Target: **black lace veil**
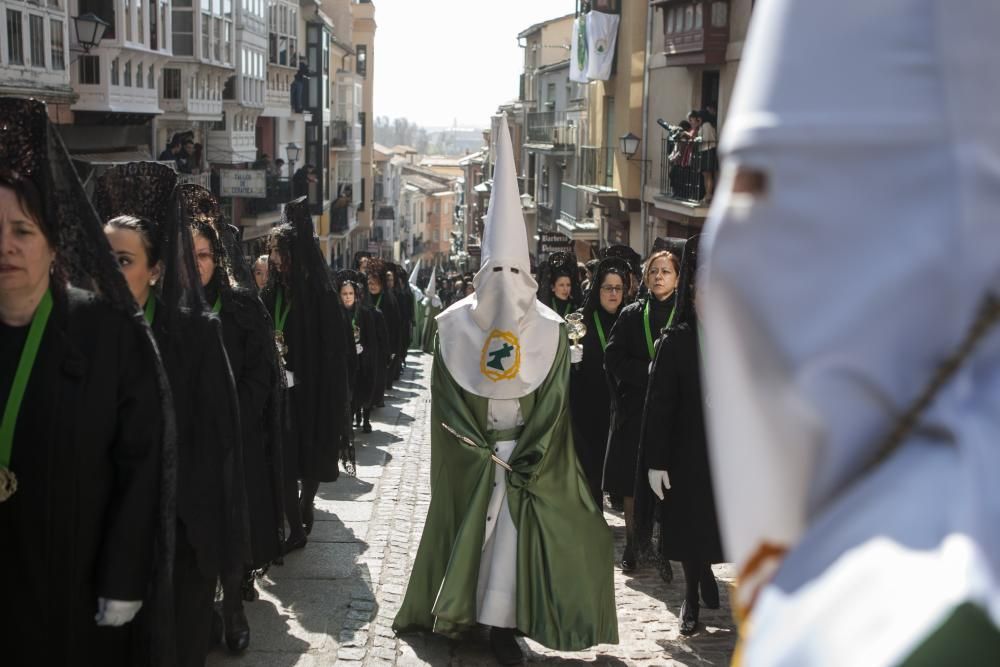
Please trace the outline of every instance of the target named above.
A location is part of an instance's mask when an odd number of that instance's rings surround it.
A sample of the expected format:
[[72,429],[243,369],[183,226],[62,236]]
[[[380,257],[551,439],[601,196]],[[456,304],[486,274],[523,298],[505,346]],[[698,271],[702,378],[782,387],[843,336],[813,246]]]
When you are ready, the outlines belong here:
[[609,274],[614,274],[621,277],[624,289],[622,302],[619,307],[619,312],[627,303],[627,298],[630,285],[634,277],[630,265],[623,259],[616,257],[610,257],[600,261],[594,273],[583,306],[584,322],[589,323],[595,310],[600,307],[600,288],[605,277]]
[[576,257],[574,253],[564,252],[555,252],[550,255],[545,263],[541,266],[540,271],[538,292],[540,301],[549,307],[553,307],[554,295],[551,284],[560,277],[565,276],[570,278],[572,287],[569,301],[577,308],[583,301],[583,297]]

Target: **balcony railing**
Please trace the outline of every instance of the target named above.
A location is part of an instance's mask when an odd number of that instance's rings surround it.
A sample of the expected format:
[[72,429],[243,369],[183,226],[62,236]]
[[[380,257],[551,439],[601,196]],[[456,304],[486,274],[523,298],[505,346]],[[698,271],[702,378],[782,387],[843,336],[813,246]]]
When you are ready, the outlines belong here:
[[250,216],[257,216],[270,213],[276,213],[281,210],[281,206],[291,200],[291,191],[289,179],[279,178],[268,178],[267,180],[267,196],[264,198],[246,199],[247,213]]
[[527,113],[527,131],[529,143],[536,143],[549,144],[555,147],[571,147],[575,145],[575,138],[576,126],[572,121],[568,121],[565,112],[544,111]]
[[690,202],[700,202],[705,196],[704,173],[709,173],[713,175],[718,173],[718,160],[715,142],[688,141],[684,140],[678,141],[673,140],[668,136],[664,136],[661,142],[660,178],[659,187],[661,195],[673,199]]
[[577,198],[578,194],[576,186],[565,183],[560,183],[560,217],[569,218],[575,220],[577,217],[578,205]]
[[613,188],[614,158],[614,149],[609,147],[589,147],[585,146],[580,148],[580,173],[579,184],[583,186]]

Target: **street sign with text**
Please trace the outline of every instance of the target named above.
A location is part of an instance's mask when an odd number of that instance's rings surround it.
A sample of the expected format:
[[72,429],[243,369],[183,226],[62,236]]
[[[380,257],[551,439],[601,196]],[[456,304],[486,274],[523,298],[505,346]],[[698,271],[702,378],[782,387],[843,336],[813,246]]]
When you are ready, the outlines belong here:
[[246,170],[224,169],[220,171],[220,196],[225,197],[256,198],[267,198],[266,170]]

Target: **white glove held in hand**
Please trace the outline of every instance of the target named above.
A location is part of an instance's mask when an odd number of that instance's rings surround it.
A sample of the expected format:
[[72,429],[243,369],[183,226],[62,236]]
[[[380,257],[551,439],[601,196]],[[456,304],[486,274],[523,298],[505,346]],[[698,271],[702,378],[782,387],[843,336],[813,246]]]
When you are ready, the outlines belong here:
[[107,626],[118,627],[129,623],[135,616],[143,605],[142,601],[126,601],[98,598],[98,613],[94,616],[98,626]]
[[581,362],[583,357],[583,348],[581,344],[570,345],[570,353],[571,363],[576,364]]
[[671,487],[668,472],[664,470],[648,469],[648,478],[649,484],[655,494],[660,500],[664,499],[663,489],[669,490]]
[[356,345],[356,354],[361,355],[364,349],[363,346],[359,343],[357,344]]

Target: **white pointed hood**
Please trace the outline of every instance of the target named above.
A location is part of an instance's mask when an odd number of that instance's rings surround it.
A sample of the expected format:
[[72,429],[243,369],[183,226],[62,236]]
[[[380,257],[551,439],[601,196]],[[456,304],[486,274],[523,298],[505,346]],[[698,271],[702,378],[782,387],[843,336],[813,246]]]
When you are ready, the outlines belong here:
[[559,343],[561,318],[536,300],[537,284],[532,276],[526,231],[519,195],[511,141],[506,116],[499,122],[494,177],[482,244],[482,265],[473,280],[475,293],[459,301],[438,317],[440,348],[445,364],[460,386],[477,395],[500,399],[520,398],[534,391],[549,374]]
[[422,258],[419,258],[410,273],[408,281],[409,285],[413,288],[419,289],[418,286],[418,277]]
[[426,289],[424,292],[424,298],[422,302],[424,306],[431,306],[439,308],[443,305],[438,295],[436,273],[437,268],[436,266],[432,268],[432,272]]

